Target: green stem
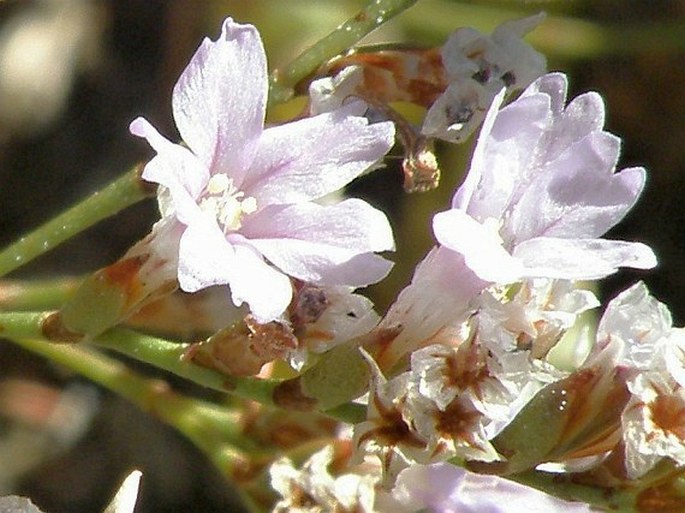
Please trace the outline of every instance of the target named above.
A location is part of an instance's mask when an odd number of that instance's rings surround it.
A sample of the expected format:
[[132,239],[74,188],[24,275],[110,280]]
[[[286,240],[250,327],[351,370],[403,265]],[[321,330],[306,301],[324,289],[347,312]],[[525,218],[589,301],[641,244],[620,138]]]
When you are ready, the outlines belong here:
[[85,277],[59,277],[61,278],[18,280],[0,280],[0,309],[6,311],[11,310],[20,311],[54,309],[58,308],[69,298],[82,282]]
[[[140,334],[129,330],[116,328],[99,336],[93,341],[96,345],[113,350],[137,360],[142,361],[163,369],[201,385],[217,390],[230,393],[242,398],[252,400],[267,406],[277,406],[274,402],[274,391],[281,381],[275,380],[231,376],[194,364],[184,357],[191,344],[181,344],[150,336]],[[326,415],[344,422],[355,423],[366,419],[366,408],[359,404],[350,403],[322,412]],[[0,326],[2,323],[2,316],[0,312]]]
[[184,356],[191,345],[173,342],[123,329],[116,328],[109,331],[97,337],[93,342],[97,346],[106,348],[150,364],[209,388],[230,393],[243,398],[253,400],[265,405],[274,406],[273,397],[273,391],[280,381],[226,375],[211,369],[202,367],[189,361]]
[[[191,345],[174,342],[124,329],[116,328],[103,333],[91,342],[97,346],[109,349],[175,374],[202,386],[241,397],[269,406],[275,406],[273,392],[282,381],[247,377],[241,377],[226,375],[214,370],[197,365],[184,357]],[[21,339],[26,338],[47,340],[53,342],[73,342],[79,339],[77,334],[69,333],[60,328],[56,312],[0,312],[0,335],[12,339]],[[346,404],[322,413],[344,422],[357,422],[365,417],[365,409],[362,405]]]
[[294,96],[294,89],[297,84],[311,74],[323,63],[347,51],[363,37],[384,23],[412,6],[418,0],[372,0],[360,11],[305,51],[283,69],[277,69],[272,72],[270,79],[269,106],[284,102]]
[[[91,342],[97,346],[109,349],[183,377],[203,386],[224,392],[229,392],[246,399],[273,406],[272,393],[279,381],[229,376],[197,365],[184,358],[186,351],[190,348],[190,344],[177,343],[119,328],[115,328],[104,333]],[[78,338],[78,334],[68,338],[63,337],[64,331],[59,328],[59,319],[54,323],[56,312],[0,312],[0,335],[13,339],[20,338],[38,338],[54,342],[72,342]]]
[[225,475],[230,475],[235,469],[239,470],[248,460],[246,451],[252,451],[256,448],[252,442],[244,437],[239,426],[239,413],[221,408],[215,405],[183,396],[171,390],[166,382],[156,379],[146,378],[129,369],[122,363],[86,347],[69,345],[58,345],[34,339],[17,338],[13,340],[23,348],[47,358],[80,374],[129,400],[144,411],[150,413],[176,428],[204,452]]
[[140,166],[137,166],[101,190],[94,193],[89,197],[21,238],[0,252],[0,277],[25,264],[94,224],[145,198],[154,194],[155,189],[141,180],[140,175]]

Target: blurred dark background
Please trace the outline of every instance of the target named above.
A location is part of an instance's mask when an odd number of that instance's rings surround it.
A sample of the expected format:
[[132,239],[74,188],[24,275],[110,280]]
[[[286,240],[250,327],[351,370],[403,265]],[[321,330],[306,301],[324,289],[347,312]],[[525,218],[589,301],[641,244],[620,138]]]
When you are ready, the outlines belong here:
[[[171,118],[170,95],[175,80],[205,34],[215,39],[224,16],[258,25],[272,66],[281,65],[355,12],[364,1],[337,0],[0,0],[0,242],[3,246],[116,177],[136,162],[152,156],[146,144],[128,134],[128,122],[142,114],[169,137],[178,138]],[[609,130],[625,139],[621,167],[644,165],[650,173],[647,188],[637,207],[610,237],[648,242],[659,255],[660,265],[653,273],[623,272],[602,284],[606,298],[638,279],[644,279],[657,297],[670,305],[676,324],[685,323],[685,142],[685,0],[470,1],[420,0],[417,5],[373,36],[372,40],[439,45],[455,27],[470,25],[487,32],[504,19],[546,10],[550,18],[530,36],[530,41],[549,58],[549,68],[562,70],[571,75],[572,94],[595,89],[606,98]],[[99,512],[127,471],[136,466],[145,472],[138,512],[239,511],[227,484],[186,440],[121,400],[36,357],[0,341],[0,423],[0,494],[29,494],[46,512]],[[387,282],[371,291],[381,311],[410,278],[412,268],[431,244],[430,213],[443,208],[467,166],[471,144],[458,148],[440,148],[444,180],[439,190],[421,195],[405,196],[400,172],[393,164],[353,185],[354,193],[376,202],[392,217],[398,240],[397,266]],[[12,275],[23,279],[83,273],[114,261],[135,241],[145,235],[155,220],[156,204],[148,200],[97,226]],[[18,397],[27,402],[67,400],[67,423],[83,425],[68,436],[54,427],[46,431],[38,425],[20,426],[7,414]]]

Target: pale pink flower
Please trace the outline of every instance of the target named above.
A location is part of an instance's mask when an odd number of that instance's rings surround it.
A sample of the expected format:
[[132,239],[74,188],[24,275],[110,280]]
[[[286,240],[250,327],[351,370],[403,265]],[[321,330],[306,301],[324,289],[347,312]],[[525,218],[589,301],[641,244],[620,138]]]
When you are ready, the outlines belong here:
[[453,198],[452,209],[435,215],[433,226],[436,237],[441,244],[463,255],[467,265],[483,280],[500,283],[511,283],[527,277],[541,277],[576,280],[601,278],[615,272],[619,267],[650,268],[656,266],[656,259],[650,248],[641,243],[608,240],[599,238],[621,220],[635,203],[645,184],[645,169],[637,167],[615,172],[620,146],[619,138],[603,130],[604,106],[600,96],[592,92],[578,96],[566,106],[567,79],[562,73],[552,73],[542,77],[529,86],[516,101],[502,108],[503,91],[498,95],[486,116],[467,177]]
[[404,355],[422,347],[437,343],[455,345],[462,340],[462,326],[472,314],[475,309],[473,301],[488,284],[475,275],[465,264],[463,256],[441,246],[435,246],[417,266],[410,284],[401,291],[397,299],[379,325],[376,331],[383,338],[383,333],[394,333],[391,343],[383,343],[382,352],[375,356],[382,370],[389,369]]
[[341,188],[383,157],[394,142],[394,130],[391,123],[369,124],[359,113],[358,103],[332,112],[275,127],[264,128],[268,84],[265,52],[255,27],[234,23],[230,18],[225,21],[218,41],[204,40],[174,87],[172,102],[174,118],[185,146],[169,142],[142,117],[131,122],[131,133],[146,138],[158,155],[146,165],[142,178],[163,185],[160,203],[163,216],[176,219],[183,227],[178,248],[178,281],[183,290],[192,292],[217,284],[229,284],[234,304],[247,303],[258,322],[268,322],[280,316],[292,299],[291,277],[322,285],[360,287],[384,278],[392,265],[374,252],[394,249],[392,234],[385,215],[359,199],[350,199],[326,207],[312,202]]
[[398,504],[391,510],[400,513],[426,510],[436,513],[540,513],[556,512],[575,513],[589,513],[594,510],[589,505],[561,500],[544,493],[497,476],[488,476],[476,474],[447,463],[437,463],[430,465],[413,465],[400,473],[391,495]]

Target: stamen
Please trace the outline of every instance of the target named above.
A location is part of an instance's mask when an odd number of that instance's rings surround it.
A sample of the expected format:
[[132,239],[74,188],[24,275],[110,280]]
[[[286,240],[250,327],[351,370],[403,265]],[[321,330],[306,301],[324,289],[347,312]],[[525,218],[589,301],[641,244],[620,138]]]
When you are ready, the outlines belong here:
[[203,212],[215,217],[223,229],[224,233],[237,230],[242,226],[242,215],[254,213],[257,209],[257,203],[255,198],[251,197],[245,197],[244,192],[238,190],[235,186],[232,180],[228,175],[221,173],[212,176],[209,181],[206,188],[207,196],[201,200],[200,207]]

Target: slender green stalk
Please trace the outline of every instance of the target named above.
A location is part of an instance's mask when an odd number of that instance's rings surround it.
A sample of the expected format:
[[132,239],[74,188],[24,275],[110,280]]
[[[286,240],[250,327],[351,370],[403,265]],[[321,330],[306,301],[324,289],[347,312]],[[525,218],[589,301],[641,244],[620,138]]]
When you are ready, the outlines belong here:
[[[274,391],[281,381],[275,380],[233,376],[222,374],[214,370],[202,367],[189,361],[184,357],[191,345],[172,342],[123,329],[113,329],[97,337],[94,343],[98,345],[166,370],[201,385],[217,390],[230,393],[242,398],[252,400],[268,406],[277,406],[274,401]],[[350,403],[322,412],[329,416],[345,422],[358,422],[365,418],[365,406]]]
[[101,190],[96,192],[81,202],[21,238],[0,252],[0,277],[25,264],[82,231],[100,221],[145,198],[154,194],[155,189],[141,180],[140,175],[140,166],[137,166]]
[[[206,387],[225,392],[229,392],[246,399],[250,399],[266,405],[274,405],[272,394],[279,381],[237,377],[225,375],[213,370],[199,366],[183,358],[191,345],[173,342],[128,330],[115,328],[97,337],[92,343],[168,371]],[[64,330],[55,327],[58,323],[51,322],[55,317],[55,312],[0,312],[0,335],[11,339],[24,338],[38,338],[55,342],[72,342],[79,337],[77,333],[67,338],[63,338]]]
[[163,369],[201,385],[224,392],[228,392],[240,397],[258,402],[265,405],[274,406],[273,397],[273,391],[280,381],[226,375],[211,369],[202,367],[188,360],[185,356],[191,344],[181,344],[123,329],[113,329],[97,337],[93,343],[100,347],[104,347]]
[[7,311],[11,310],[28,311],[55,309],[60,307],[70,296],[83,281],[84,277],[59,277],[61,278],[18,280],[0,280],[0,309]]
[[243,436],[239,427],[239,413],[196,399],[189,398],[172,391],[164,381],[144,377],[131,370],[124,364],[84,346],[58,345],[34,339],[16,338],[15,342],[22,347],[34,353],[41,355],[80,374],[129,400],[144,411],[150,413],[179,430],[207,455],[226,476],[249,460],[245,451],[255,450],[254,444]]
[[[273,393],[281,381],[275,380],[230,376],[208,368],[202,367],[188,360],[185,356],[191,345],[174,342],[124,329],[115,328],[97,337],[92,343],[157,367],[206,387],[247,399],[269,406],[276,406]],[[0,312],[0,335],[13,340],[26,338],[48,340],[52,342],[72,342],[80,340],[79,335],[65,331],[55,319],[56,312]],[[348,404],[339,406],[323,413],[333,418],[346,422],[357,422],[365,417],[363,405]]]
[[384,23],[412,6],[418,0],[370,0],[366,7],[338,27],[332,32],[306,50],[284,68],[274,70],[270,78],[269,105],[281,103],[291,98],[294,93],[294,87],[302,80],[311,74],[323,63],[347,51],[363,37]]
[[47,316],[46,312],[0,312],[0,336],[10,338],[36,338],[45,339],[46,337],[42,329],[43,323]]

